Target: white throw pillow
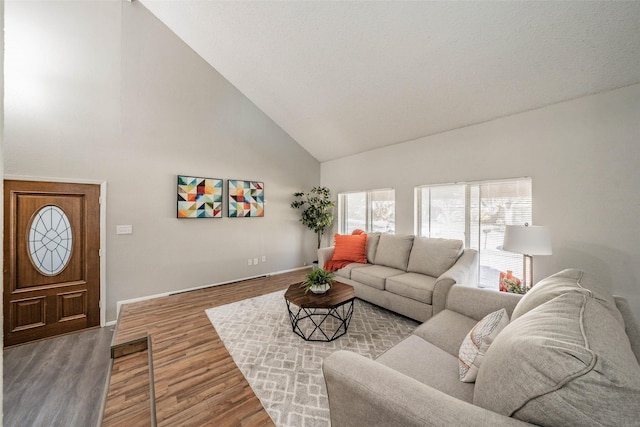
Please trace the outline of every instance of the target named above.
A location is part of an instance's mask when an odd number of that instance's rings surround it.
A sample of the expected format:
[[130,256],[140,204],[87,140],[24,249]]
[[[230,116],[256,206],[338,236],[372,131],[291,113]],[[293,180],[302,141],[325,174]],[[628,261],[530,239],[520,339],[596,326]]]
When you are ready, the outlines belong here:
[[490,345],[501,330],[505,328],[509,323],[509,316],[504,308],[489,314],[479,321],[465,337],[459,351],[459,377],[461,382],[474,382],[477,376],[480,365],[485,354]]

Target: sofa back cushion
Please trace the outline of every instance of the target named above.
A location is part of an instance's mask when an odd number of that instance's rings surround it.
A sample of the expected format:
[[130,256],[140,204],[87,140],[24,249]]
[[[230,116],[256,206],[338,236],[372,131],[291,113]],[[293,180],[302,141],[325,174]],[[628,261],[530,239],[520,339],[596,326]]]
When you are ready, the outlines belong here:
[[521,300],[515,308],[511,317],[514,320],[536,307],[559,296],[568,292],[580,292],[592,296],[609,311],[609,312],[620,324],[624,326],[624,320],[621,313],[618,309],[614,298],[604,285],[597,281],[593,275],[578,269],[565,269],[538,282]]
[[617,306],[625,321],[625,331],[630,341],[632,349],[639,363],[640,363],[640,326],[636,321],[637,312],[635,315],[631,307],[626,298],[618,296],[614,296]]
[[380,235],[380,236],[375,256],[375,264],[381,265],[406,271],[411,250],[413,244],[414,236],[410,235],[403,235],[387,234],[385,233]]
[[366,253],[367,262],[373,264],[375,260],[375,256],[380,237],[381,233],[377,232],[375,233],[368,233]]
[[498,413],[543,426],[574,425],[630,425],[638,421],[640,396],[640,368],[632,351],[623,327],[595,298],[581,291],[563,294],[529,311],[510,323],[495,339],[489,348],[479,369],[474,392],[474,404]]
[[463,252],[463,242],[459,240],[450,239],[419,237],[415,237],[409,259],[407,270],[413,272],[424,274],[434,277],[438,277],[454,265]]

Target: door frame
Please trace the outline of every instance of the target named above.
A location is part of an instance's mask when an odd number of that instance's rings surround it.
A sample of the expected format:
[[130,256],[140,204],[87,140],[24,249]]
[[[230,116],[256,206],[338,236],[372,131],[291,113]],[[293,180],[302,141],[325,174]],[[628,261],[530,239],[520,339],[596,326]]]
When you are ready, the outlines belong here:
[[28,176],[5,174],[2,180],[11,180],[34,181],[46,182],[65,183],[89,184],[100,185],[100,277],[99,281],[100,297],[100,326],[104,327],[106,323],[106,234],[107,182],[99,180],[57,178]]

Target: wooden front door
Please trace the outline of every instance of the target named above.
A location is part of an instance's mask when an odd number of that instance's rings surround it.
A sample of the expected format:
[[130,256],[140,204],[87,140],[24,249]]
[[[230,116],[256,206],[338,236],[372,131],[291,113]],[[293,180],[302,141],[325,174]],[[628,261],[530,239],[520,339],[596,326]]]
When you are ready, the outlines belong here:
[[99,185],[4,180],[4,347],[93,327],[100,325],[100,277],[99,266],[100,232]]

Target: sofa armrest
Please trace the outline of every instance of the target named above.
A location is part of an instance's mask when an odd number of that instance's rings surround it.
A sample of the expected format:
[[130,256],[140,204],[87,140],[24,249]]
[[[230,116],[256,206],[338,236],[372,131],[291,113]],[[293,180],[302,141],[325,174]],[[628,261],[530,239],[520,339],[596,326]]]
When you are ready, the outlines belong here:
[[332,258],[335,248],[335,246],[333,246],[329,247],[319,248],[317,251],[318,263],[318,267],[320,268],[324,268],[325,263]]
[[447,297],[446,308],[479,321],[488,314],[503,308],[505,308],[510,318],[515,307],[523,295],[498,291],[494,290],[468,287],[466,286],[454,285],[451,288]]
[[530,424],[489,411],[452,397],[379,363],[354,353],[341,350],[324,359],[323,370],[328,393],[331,422],[332,427],[361,426],[416,426],[477,426],[481,425],[502,426],[524,426]]
[[473,249],[465,249],[463,253],[452,267],[440,276],[435,283],[432,298],[433,315],[434,315],[445,309],[447,296],[451,287],[455,284],[463,284],[469,286],[477,286],[478,252]]

